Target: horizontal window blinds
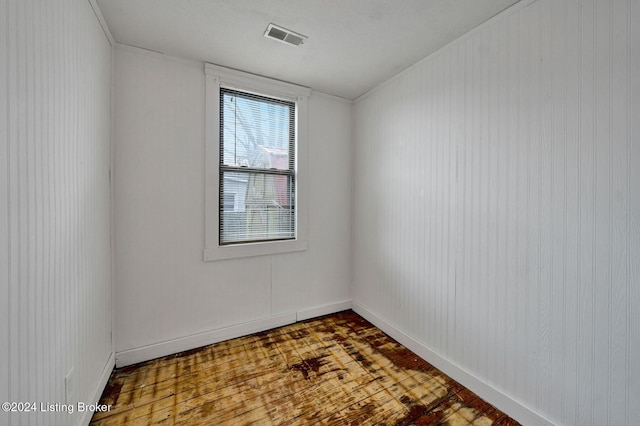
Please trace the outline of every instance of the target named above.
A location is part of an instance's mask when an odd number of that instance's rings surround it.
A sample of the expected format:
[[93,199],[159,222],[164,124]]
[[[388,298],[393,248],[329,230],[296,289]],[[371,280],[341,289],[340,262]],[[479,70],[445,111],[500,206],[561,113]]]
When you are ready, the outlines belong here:
[[295,103],[225,88],[220,88],[220,142],[219,233],[220,245],[277,240],[295,239]]

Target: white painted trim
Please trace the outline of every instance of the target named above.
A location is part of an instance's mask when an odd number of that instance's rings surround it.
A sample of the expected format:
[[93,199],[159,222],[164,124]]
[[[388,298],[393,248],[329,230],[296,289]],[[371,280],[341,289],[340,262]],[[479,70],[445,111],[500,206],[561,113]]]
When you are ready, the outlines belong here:
[[175,339],[146,346],[127,350],[116,353],[116,365],[118,368],[196,348],[270,329],[290,324],[296,322],[296,312],[284,314],[268,317],[253,321],[222,328],[185,337]]
[[521,0],[494,16],[460,36],[423,58],[399,72],[387,80],[382,82],[373,88],[353,100],[354,104],[359,102],[380,90],[407,73],[414,68],[422,63],[432,59],[443,53],[442,52],[476,34],[487,26],[491,25],[498,20],[505,18],[516,12],[525,8],[539,0]]
[[205,63],[205,74],[214,76],[219,79],[221,83],[229,85],[238,85],[245,90],[256,90],[260,94],[268,93],[277,96],[282,96],[286,99],[294,99],[297,97],[309,97],[311,93],[311,89],[306,87],[245,72],[208,63]]
[[216,189],[219,184],[219,120],[219,106],[220,86],[219,78],[211,74],[207,74],[205,69],[205,179],[204,210],[205,218],[204,261],[221,259],[222,253],[218,244],[219,234],[218,226],[219,222],[219,195]]
[[346,98],[315,90],[312,89],[311,94],[312,97],[316,97],[315,96],[328,99],[336,102],[340,102],[348,104],[352,104],[355,102],[354,101]]
[[[98,382],[94,390],[92,397],[87,401],[80,401],[89,404],[97,404],[107,384],[109,379],[112,372],[115,367],[115,353],[111,352],[102,372]],[[86,411],[83,415],[78,423],[80,425],[89,425],[89,424],[94,413],[90,411]]]
[[239,258],[279,254],[294,252],[299,251],[304,251],[308,249],[308,244],[306,240],[298,239],[292,240],[252,243],[224,246],[217,246],[209,247],[204,249],[204,261],[213,261]]
[[304,309],[297,312],[297,321],[301,321],[313,318],[348,310],[352,308],[352,300],[346,300],[344,301],[338,302],[310,308]]
[[[307,186],[308,103],[309,89],[205,63],[206,129],[205,127],[205,189],[204,200],[205,227],[203,261],[212,261],[304,251],[308,249],[307,232],[308,217],[307,200]],[[238,244],[220,246],[219,241],[219,199],[218,195],[219,179],[219,119],[220,87],[233,88],[294,101],[296,105],[296,222],[296,238],[292,240]]]
[[113,47],[115,49],[128,52],[142,55],[147,56],[154,58],[165,60],[176,63],[186,66],[202,69],[204,62],[200,61],[192,60],[170,55],[164,53],[151,50],[131,45],[116,42]]
[[116,42],[105,19],[101,10],[96,0],[88,0],[102,28],[104,33],[108,40],[111,46],[114,46]]
[[489,403],[495,406],[519,422],[525,425],[554,426],[554,423],[532,409],[510,397],[456,364],[440,355],[371,311],[359,303],[354,301],[352,309],[357,313],[403,345],[434,366],[475,393]]

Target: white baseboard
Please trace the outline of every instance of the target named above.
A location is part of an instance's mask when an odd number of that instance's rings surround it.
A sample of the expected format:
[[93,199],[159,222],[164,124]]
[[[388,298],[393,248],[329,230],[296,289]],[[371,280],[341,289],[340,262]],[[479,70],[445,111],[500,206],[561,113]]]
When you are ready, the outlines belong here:
[[[115,353],[111,352],[109,357],[104,367],[97,384],[90,399],[86,402],[89,404],[97,404],[106,386],[112,372],[115,366]],[[94,413],[91,411],[85,411],[78,424],[84,426],[89,425],[90,422]]]
[[301,321],[317,317],[334,313],[350,309],[352,308],[352,300],[347,300],[345,301],[339,302],[301,310],[297,312],[297,321]]
[[433,351],[423,344],[406,334],[359,303],[353,302],[352,309],[357,313],[406,347],[431,364],[475,393],[489,403],[495,406],[522,424],[527,425],[553,426],[554,423],[507,395],[503,393],[467,371]]
[[348,300],[306,309],[295,312],[273,316],[253,321],[167,341],[146,346],[127,350],[116,353],[115,364],[118,368],[138,363],[192,349],[262,331],[304,320],[341,311],[351,309],[352,305],[351,300]]
[[223,341],[270,329],[290,324],[296,322],[296,312],[268,317],[258,320],[201,333],[189,336],[116,353],[116,365],[118,368],[196,348]]

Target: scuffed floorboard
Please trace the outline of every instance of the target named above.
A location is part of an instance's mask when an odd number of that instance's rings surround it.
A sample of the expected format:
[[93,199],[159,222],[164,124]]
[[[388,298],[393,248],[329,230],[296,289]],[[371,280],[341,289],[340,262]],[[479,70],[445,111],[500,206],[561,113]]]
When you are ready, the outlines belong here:
[[398,343],[351,310],[165,357],[113,371],[99,404],[112,404],[111,411],[94,414],[92,426],[123,425],[314,425],[495,425],[506,426],[519,424],[454,381]]

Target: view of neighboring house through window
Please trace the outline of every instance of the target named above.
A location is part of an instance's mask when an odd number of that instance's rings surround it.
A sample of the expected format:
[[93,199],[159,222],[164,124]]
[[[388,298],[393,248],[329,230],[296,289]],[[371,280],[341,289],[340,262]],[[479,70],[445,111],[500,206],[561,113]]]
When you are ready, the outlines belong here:
[[225,88],[220,88],[220,138],[219,245],[265,241],[295,239],[295,103]]

